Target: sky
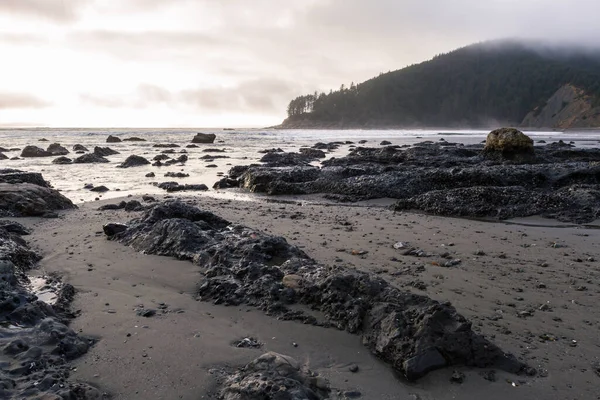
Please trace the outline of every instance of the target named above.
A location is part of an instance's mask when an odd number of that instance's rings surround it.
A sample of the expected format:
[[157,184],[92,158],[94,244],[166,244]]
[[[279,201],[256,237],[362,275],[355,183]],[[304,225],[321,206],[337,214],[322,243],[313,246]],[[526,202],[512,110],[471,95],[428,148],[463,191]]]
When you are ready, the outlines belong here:
[[288,102],[297,95],[339,88],[341,84],[358,83],[379,74],[429,59],[436,55],[472,43],[501,38],[521,38],[592,43],[600,37],[600,0],[206,0],[0,0],[0,127],[28,126],[75,127],[257,127],[275,125],[283,120]]

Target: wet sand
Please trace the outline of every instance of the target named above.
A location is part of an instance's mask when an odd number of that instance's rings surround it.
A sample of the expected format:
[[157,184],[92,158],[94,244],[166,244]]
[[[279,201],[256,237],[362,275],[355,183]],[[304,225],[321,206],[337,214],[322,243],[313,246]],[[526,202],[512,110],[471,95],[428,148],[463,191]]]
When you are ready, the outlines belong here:
[[[162,257],[144,255],[115,242],[107,241],[101,231],[104,222],[126,222],[139,213],[120,211],[95,211],[102,202],[87,203],[52,220],[20,219],[35,229],[28,241],[45,255],[39,266],[45,272],[58,272],[79,290],[73,307],[80,313],[70,327],[101,339],[86,355],[75,361],[72,377],[101,387],[117,399],[185,399],[214,398],[215,369],[240,366],[269,350],[295,357],[329,380],[332,387],[341,391],[358,390],[364,399],[504,399],[599,399],[600,377],[592,366],[600,360],[600,313],[596,304],[600,273],[600,230],[577,227],[549,227],[473,221],[394,212],[379,206],[372,207],[241,201],[198,197],[191,199],[195,204],[231,221],[285,237],[288,241],[303,248],[313,258],[327,264],[341,264],[381,275],[399,287],[443,301],[451,301],[460,313],[473,321],[474,328],[548,376],[519,377],[497,371],[495,383],[482,378],[480,370],[457,368],[467,375],[463,385],[449,383],[453,368],[435,371],[413,385],[405,382],[362,347],[359,337],[341,331],[276,320],[252,308],[218,306],[194,300],[195,285],[200,279],[198,268],[191,263]],[[232,341],[251,336],[265,344],[261,350],[233,347]],[[428,257],[412,257],[393,247],[398,241],[435,255]],[[167,307],[165,312],[149,318],[137,316],[135,310],[141,304],[149,308]],[[463,262],[453,267],[437,266],[444,251]],[[348,371],[351,364],[359,365],[358,373]],[[352,254],[353,250],[369,252],[360,256]],[[534,220],[534,225],[543,225],[545,221]]]

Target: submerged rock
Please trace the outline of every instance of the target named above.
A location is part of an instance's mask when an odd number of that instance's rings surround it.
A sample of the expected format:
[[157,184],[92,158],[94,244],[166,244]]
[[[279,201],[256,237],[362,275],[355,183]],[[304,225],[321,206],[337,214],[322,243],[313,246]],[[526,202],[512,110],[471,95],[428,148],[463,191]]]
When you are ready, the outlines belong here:
[[74,161],[73,160],[67,157],[62,156],[57,158],[52,161],[53,164],[70,164]]
[[[470,323],[449,304],[435,301],[426,296],[403,292],[377,276],[342,267],[330,267],[317,263],[296,247],[288,244],[284,238],[273,236],[239,225],[234,225],[215,215],[178,201],[168,201],[146,210],[142,217],[132,220],[126,230],[110,237],[143,253],[175,257],[179,259],[190,260],[204,268],[204,278],[199,285],[198,296],[200,300],[235,306],[245,304],[258,307],[274,317],[339,328],[362,336],[363,344],[373,353],[412,381],[432,370],[451,365],[461,365],[496,368],[516,373],[520,371],[525,365],[473,331]],[[303,304],[322,313],[324,320],[319,321],[315,317],[287,307],[295,303]]]
[[109,160],[98,154],[94,152],[95,153],[89,153],[82,155],[74,160],[73,162],[76,163],[107,163],[110,161]]
[[216,135],[211,133],[211,134],[198,133],[192,138],[192,143],[212,143],[216,140]]
[[142,138],[136,137],[131,137],[129,138],[125,138],[121,141],[128,142],[144,142],[147,140]]
[[150,161],[143,157],[135,155],[130,155],[125,161],[117,166],[117,168],[125,168],[136,167],[150,164]]

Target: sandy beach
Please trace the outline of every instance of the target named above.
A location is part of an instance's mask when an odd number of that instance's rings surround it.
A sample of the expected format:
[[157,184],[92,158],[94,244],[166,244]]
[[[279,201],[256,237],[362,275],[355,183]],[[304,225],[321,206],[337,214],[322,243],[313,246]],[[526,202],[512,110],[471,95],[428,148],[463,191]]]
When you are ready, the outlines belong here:
[[[19,219],[34,229],[28,241],[44,255],[37,273],[58,272],[78,290],[73,308],[78,312],[70,327],[99,339],[88,353],[73,363],[72,379],[91,383],[117,399],[183,399],[216,398],[215,384],[224,369],[240,367],[268,350],[292,356],[329,381],[339,399],[357,390],[364,399],[499,399],[597,399],[599,345],[597,332],[600,316],[594,300],[600,289],[596,280],[600,273],[597,229],[538,219],[524,220],[528,225],[499,222],[485,222],[394,212],[380,204],[350,206],[293,202],[240,201],[193,197],[189,202],[231,221],[283,237],[320,262],[330,265],[338,264],[377,274],[401,289],[427,295],[436,300],[449,301],[473,323],[473,328],[538,371],[535,377],[519,376],[497,371],[493,382],[483,377],[484,370],[452,367],[434,371],[415,383],[407,383],[361,345],[359,337],[333,328],[316,327],[290,321],[280,321],[250,307],[228,307],[195,300],[196,285],[200,278],[199,268],[190,262],[139,253],[129,247],[105,239],[101,226],[108,222],[126,222],[140,214],[121,210],[96,211],[101,202],[84,203],[79,209],[61,212],[59,219]],[[399,242],[431,254],[431,258],[406,255],[393,245]],[[248,336],[262,343],[261,349],[239,348],[231,344]],[[439,267],[439,254],[448,252],[462,263],[451,267]],[[137,315],[135,310],[142,305],[160,311],[149,319]],[[455,368],[467,375],[462,385],[449,382]],[[351,365],[358,365],[358,373],[349,372]]]

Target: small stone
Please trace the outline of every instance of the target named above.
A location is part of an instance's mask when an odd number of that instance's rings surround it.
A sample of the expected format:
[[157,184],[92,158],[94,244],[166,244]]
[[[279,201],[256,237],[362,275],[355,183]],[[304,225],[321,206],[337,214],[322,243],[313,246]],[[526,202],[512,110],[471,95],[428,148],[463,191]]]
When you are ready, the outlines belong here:
[[359,371],[359,369],[358,365],[354,364],[352,364],[349,368],[350,372],[351,372],[355,373]]
[[450,379],[450,382],[454,383],[461,384],[464,382],[465,378],[465,374],[460,371],[456,370],[454,370]]

